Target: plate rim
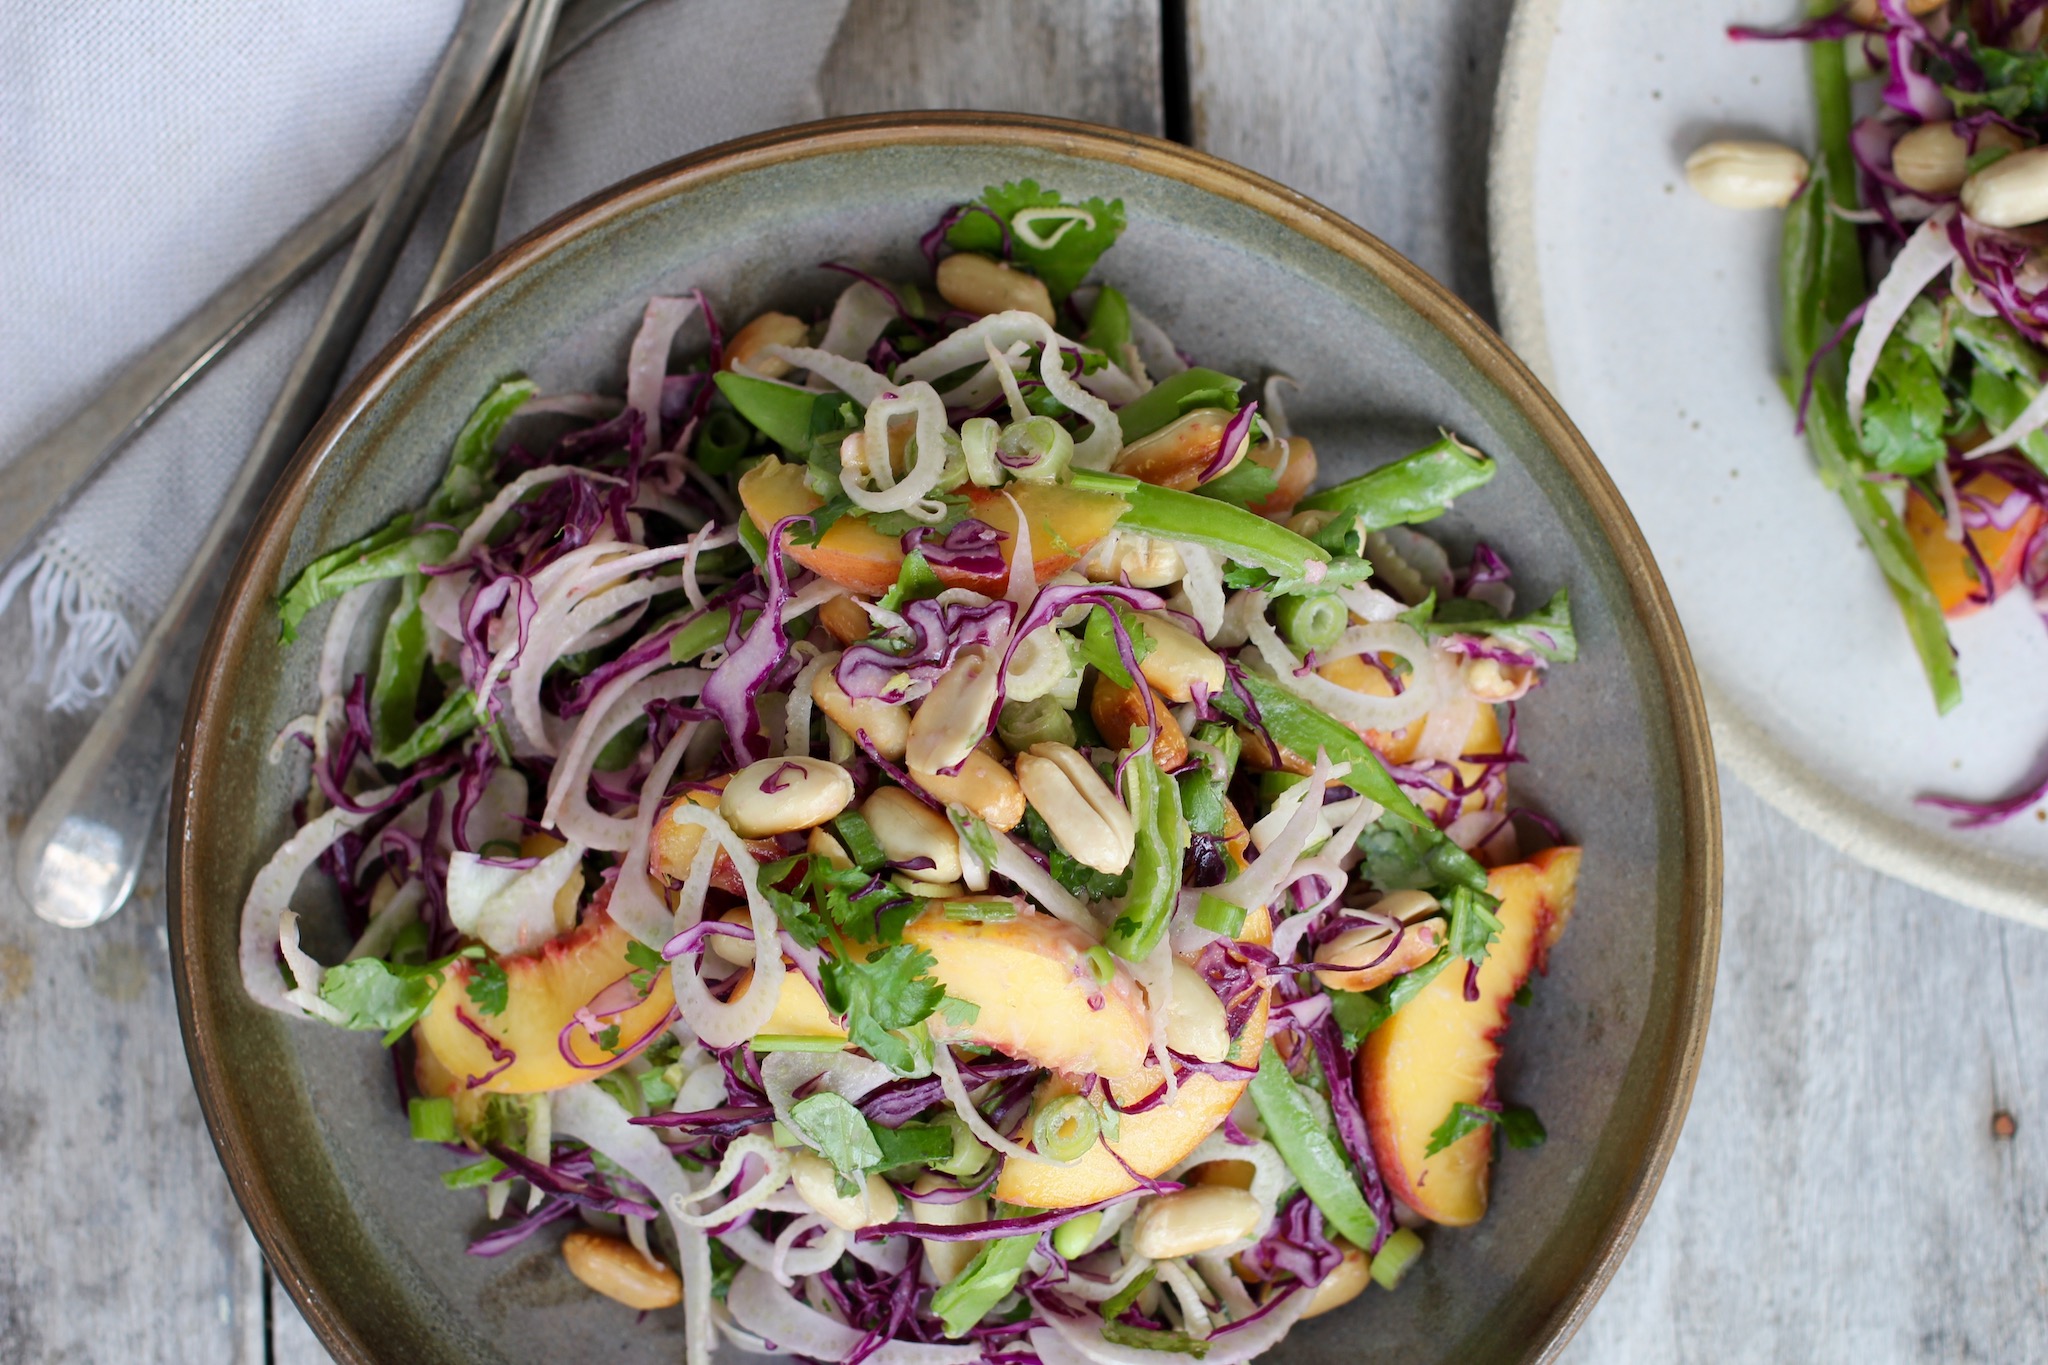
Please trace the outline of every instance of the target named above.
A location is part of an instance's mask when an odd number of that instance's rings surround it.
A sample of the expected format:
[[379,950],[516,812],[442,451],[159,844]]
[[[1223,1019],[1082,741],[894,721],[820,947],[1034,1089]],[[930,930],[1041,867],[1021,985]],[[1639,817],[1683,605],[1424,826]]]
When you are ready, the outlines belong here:
[[[1796,825],[1862,865],[1963,905],[2039,928],[2048,928],[2048,900],[2042,896],[2044,869],[1992,850],[1972,850],[1960,839],[1886,813],[1785,753],[1702,667],[1698,681],[1707,706],[1716,751],[1743,783]],[[1564,0],[1517,0],[1511,15],[1496,94],[1487,179],[1490,273],[1503,337],[1547,387],[1555,383],[1535,235],[1536,158],[1539,123],[1552,46]]]
[[215,999],[241,989],[239,978],[214,980],[205,969],[200,907],[187,906],[188,890],[199,879],[194,824],[206,820],[208,776],[229,725],[220,711],[216,675],[232,666],[229,643],[261,631],[270,605],[262,584],[274,579],[316,476],[341,437],[452,321],[574,237],[689,187],[792,161],[886,146],[1007,144],[1124,165],[1188,184],[1255,211],[1364,268],[1496,386],[1549,449],[1587,504],[1628,584],[1628,601],[1650,649],[1669,726],[1682,847],[1672,870],[1679,887],[1678,990],[1657,1064],[1664,1101],[1642,1137],[1645,1155],[1588,1256],[1585,1272],[1530,1339],[1522,1360],[1551,1361],[1559,1355],[1612,1279],[1647,1215],[1684,1125],[1705,1044],[1719,953],[1722,840],[1713,744],[1698,679],[1670,597],[1640,529],[1592,450],[1533,373],[1461,299],[1400,254],[1331,210],[1254,172],[1185,146],[1113,128],[1042,116],[954,111],[906,111],[819,120],[740,138],[652,167],[572,205],[487,259],[408,325],[352,379],[293,458],[247,537],[211,626],[187,710],[171,793],[168,924],[179,1025],[203,1114],[235,1196],[271,1267],[325,1347],[342,1362],[373,1362],[368,1345],[318,1288],[329,1276],[284,1220],[272,1178],[258,1165],[247,1133],[250,1121],[227,1091]]

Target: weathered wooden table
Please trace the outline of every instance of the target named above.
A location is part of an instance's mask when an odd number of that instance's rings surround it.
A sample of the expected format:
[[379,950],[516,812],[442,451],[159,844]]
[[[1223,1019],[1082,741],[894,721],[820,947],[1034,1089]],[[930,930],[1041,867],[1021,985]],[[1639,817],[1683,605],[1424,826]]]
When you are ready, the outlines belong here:
[[[2039,1177],[2045,1134],[2032,1103],[2048,1079],[2048,937],[1948,904],[1850,865],[1724,778],[1728,853],[1721,987],[1690,1120],[1658,1202],[1620,1274],[1566,1356],[1574,1361],[2048,1360],[2048,1190]],[[1246,0],[854,0],[824,75],[827,113],[952,106],[1051,113],[1181,137],[1311,195],[1381,235],[1490,316],[1484,192],[1488,125],[1509,0],[1333,0],[1257,5]],[[272,1286],[215,1161],[187,1075],[172,1006],[159,869],[124,916],[89,934],[53,929],[31,918],[7,885],[0,936],[0,1365],[52,1361],[308,1363],[326,1359],[287,1298]],[[50,770],[79,729],[32,713],[17,612],[0,636],[0,712],[0,745],[21,773]],[[15,783],[7,830],[15,836],[35,793]],[[2011,1115],[2017,1132],[1996,1136],[1993,1114]]]

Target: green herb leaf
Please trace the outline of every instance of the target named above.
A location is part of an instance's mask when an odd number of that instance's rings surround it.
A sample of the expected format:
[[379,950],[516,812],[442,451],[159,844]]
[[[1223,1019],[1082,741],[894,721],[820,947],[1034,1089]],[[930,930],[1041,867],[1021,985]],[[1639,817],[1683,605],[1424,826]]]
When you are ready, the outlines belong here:
[[1047,855],[1051,874],[1058,883],[1085,903],[1119,899],[1128,892],[1129,873],[1105,874],[1078,862],[1060,848],[1043,819],[1033,808],[1027,806],[1022,827],[1025,838]]
[[504,968],[498,963],[487,958],[475,962],[471,968],[465,993],[482,1015],[493,1016],[502,1014],[508,1004],[509,980]]
[[[932,1296],[931,1311],[940,1318],[947,1337],[962,1337],[1013,1290],[1040,1238],[1035,1234],[992,1240],[984,1245],[959,1276],[941,1287]],[[995,1216],[1016,1216],[1017,1211],[998,1204]]]
[[440,1178],[445,1187],[451,1190],[460,1190],[480,1187],[488,1184],[507,1168],[497,1158],[487,1156],[475,1162],[441,1174]]
[[396,966],[379,959],[366,957],[343,963],[326,971],[320,987],[320,998],[348,1016],[343,1026],[353,1030],[378,1031],[391,1035],[403,1034],[427,1011],[442,982],[439,964],[432,968]]
[[1450,917],[1447,945],[1452,953],[1474,963],[1484,963],[1490,946],[1504,928],[1494,911],[1500,904],[1498,897],[1464,886],[1458,886],[1451,889],[1443,900]]
[[1577,658],[1576,638],[1570,611],[1569,589],[1560,588],[1542,607],[1520,618],[1504,619],[1488,604],[1469,598],[1450,598],[1439,601],[1433,591],[1422,603],[1400,614],[1399,619],[1432,640],[1458,635],[1479,636],[1514,651],[1554,662],[1571,662]]
[[1879,470],[1913,476],[1924,474],[1947,455],[1945,432],[1949,407],[1940,372],[1924,350],[1895,332],[1885,343],[1872,379],[1860,434],[1863,447]]
[[[1110,608],[1098,605],[1091,610],[1078,648],[1082,658],[1122,687],[1129,688],[1134,685],[1119,651],[1117,635],[1109,614]],[[1131,643],[1133,656],[1140,665],[1156,646],[1137,613],[1120,604],[1111,604]]]
[[880,609],[898,613],[909,601],[926,600],[938,596],[945,588],[920,551],[914,550],[904,555],[896,583],[876,604]]
[[1497,1121],[1501,1133],[1510,1149],[1529,1150],[1541,1147],[1547,1139],[1547,1132],[1534,1110],[1521,1106],[1506,1106],[1500,1112]]
[[[883,1153],[866,1119],[852,1103],[836,1093],[822,1092],[795,1103],[790,1110],[790,1124],[806,1143],[832,1163],[839,1176],[856,1181],[883,1164]],[[950,1151],[950,1136],[946,1135],[946,1151]]]
[[1124,443],[1128,445],[1163,428],[1187,413],[1200,408],[1220,408],[1233,413],[1241,406],[1240,392],[1245,381],[1210,369],[1193,367],[1161,380],[1144,394],[1118,410],[1119,429]]
[[[1008,226],[1012,258],[1044,281],[1056,304],[1082,282],[1103,253],[1113,245],[1125,226],[1123,201],[1092,198],[1075,205],[1087,218],[1047,216],[1041,211],[1067,207],[1059,193],[1028,179],[986,188],[979,202]],[[966,214],[948,231],[947,242],[956,249],[1000,256],[1004,242],[1004,231],[984,214]]]
[[1102,1304],[1101,1311],[1104,1321],[1114,1321],[1131,1307],[1156,1278],[1156,1270],[1150,1267]]
[[1357,991],[1328,991],[1333,1015],[1347,1048],[1356,1048],[1395,1011],[1374,993]]
[[625,955],[627,963],[637,969],[628,976],[632,987],[639,996],[646,997],[652,988],[654,980],[668,964],[659,951],[637,940],[628,942]]
[[1498,1117],[1494,1111],[1460,1101],[1454,1104],[1446,1118],[1433,1132],[1425,1153],[1426,1157],[1434,1156],[1459,1140],[1473,1133],[1490,1127]]
[[950,1129],[929,1124],[909,1122],[893,1129],[870,1122],[871,1135],[880,1153],[875,1169],[888,1170],[907,1165],[927,1165],[933,1162],[947,1160],[953,1153],[953,1135]]
[[897,1031],[908,1029],[926,1019],[944,999],[944,989],[927,973],[937,960],[928,952],[913,945],[900,943],[873,951],[865,956],[827,956],[820,965],[820,978],[828,1008],[846,1019],[849,1039],[879,1061],[901,1072],[913,1069],[917,1057]]

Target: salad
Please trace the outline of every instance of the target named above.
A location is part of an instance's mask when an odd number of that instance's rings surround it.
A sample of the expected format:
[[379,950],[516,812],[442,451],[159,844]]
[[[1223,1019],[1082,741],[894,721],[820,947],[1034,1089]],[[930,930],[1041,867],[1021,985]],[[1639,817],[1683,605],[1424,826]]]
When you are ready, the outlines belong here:
[[[1482,543],[1462,567],[1416,527],[1492,477],[1494,462],[1452,437],[1317,492],[1315,451],[1287,427],[1281,390],[1195,365],[1114,286],[1083,283],[1122,229],[1121,202],[1071,203],[1026,181],[949,210],[923,239],[930,277],[892,281],[834,262],[851,281],[820,322],[769,311],[727,337],[702,293],[648,301],[619,396],[496,387],[456,436],[445,476],[423,506],[306,566],[279,599],[286,639],[326,611],[316,708],[280,733],[272,757],[311,756],[297,828],[253,881],[242,915],[245,988],[267,1007],[381,1037],[394,1052],[411,1136],[447,1151],[442,1184],[482,1203],[477,1257],[547,1237],[588,1287],[636,1310],[681,1306],[689,1360],[706,1361],[715,1344],[842,1362],[1245,1361],[1376,1283],[1392,1290],[1423,1254],[1425,1225],[1467,1226],[1485,1214],[1494,1147],[1540,1144],[1541,1122],[1496,1093],[1500,1036],[1572,913],[1579,855],[1544,817],[1509,806],[1518,701],[1576,652],[1566,592],[1519,616],[1507,566]],[[356,936],[338,965],[312,958],[291,900],[317,867]],[[669,360],[686,325],[707,337],[687,364]],[[370,666],[351,674],[352,640],[375,631]]]
[[[1815,6],[1809,19],[1785,30],[1730,29],[1736,39],[1793,39],[1808,43],[1817,115],[1816,156],[1766,142],[1713,142],[1687,159],[1688,181],[1711,201],[1736,208],[1787,207],[1781,272],[1786,388],[1823,480],[1838,493],[1897,602],[1940,713],[1951,711],[1963,696],[1947,621],[1973,614],[2007,593],[2023,592],[2048,616],[2048,233],[2048,53],[2042,52],[2044,9],[2028,0],[1857,0]],[[1984,825],[2007,819],[2048,797],[2048,777],[2031,789],[1991,802],[1920,798],[1959,813],[1959,825]]]

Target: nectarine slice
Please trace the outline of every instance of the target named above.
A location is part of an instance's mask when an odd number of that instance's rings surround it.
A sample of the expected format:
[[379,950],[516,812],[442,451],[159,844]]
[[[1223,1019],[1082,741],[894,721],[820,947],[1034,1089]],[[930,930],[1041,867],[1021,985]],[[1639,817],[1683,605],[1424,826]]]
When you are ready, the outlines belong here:
[[[1993,579],[1989,586],[1979,584],[1977,571],[1964,546],[1947,538],[1945,516],[1914,487],[1909,486],[1905,516],[1906,529],[1945,615],[1962,618],[1982,608],[1987,600],[2008,589],[2018,580],[2027,548],[2045,516],[2039,504],[2029,504],[2007,530],[1986,527],[1970,533]],[[2013,485],[1994,474],[1982,473],[1967,478],[1957,486],[1958,496],[1974,496],[1996,507],[2016,491]]]
[[[1384,697],[1394,695],[1384,675],[1357,656],[1347,656],[1319,666],[1318,673],[1326,679],[1369,696]],[[1394,732],[1367,730],[1363,736],[1376,753],[1391,763],[1411,764],[1428,719],[1427,715]],[[1502,736],[1493,706],[1479,706],[1459,752],[1464,755],[1483,755],[1501,752]],[[1417,792],[1417,801],[1433,815],[1439,814],[1448,800],[1432,791]],[[1457,765],[1460,784],[1475,784],[1485,771],[1481,765],[1459,761]],[[1483,798],[1477,792],[1465,798],[1460,814],[1482,809]]]
[[[1034,572],[1041,583],[1066,570],[1113,526],[1126,508],[1123,498],[1055,484],[1015,482],[998,492],[973,486],[963,490],[973,505],[973,516],[1006,535],[1001,548],[1007,566],[1016,545],[1017,518],[1008,499],[1014,498],[1030,524]],[[895,584],[903,558],[899,538],[876,532],[862,515],[843,516],[813,545],[793,545],[788,552],[804,567],[862,596],[882,596]],[[815,510],[824,501],[806,484],[804,468],[769,457],[746,473],[737,487],[748,515],[764,532],[782,518]],[[935,570],[943,584],[1000,597],[1006,580],[940,566]]]
[[[560,1053],[559,1038],[578,1012],[635,969],[625,956],[632,938],[601,909],[592,909],[582,925],[532,954],[500,960],[507,979],[507,1002],[501,1014],[487,1015],[467,995],[473,969],[468,959],[451,966],[428,1011],[416,1026],[416,1039],[461,1090],[517,1094],[554,1090],[599,1076],[627,1059],[607,1053],[580,1027],[570,1033],[570,1045],[582,1066],[572,1066]],[[667,970],[656,973],[646,997],[622,1013],[604,1017],[602,1024],[617,1023],[623,1050],[658,1028],[674,1004]]]
[[1490,1129],[1469,1133],[1433,1155],[1426,1155],[1432,1136],[1459,1103],[1478,1105],[1490,1096],[1511,1000],[1561,932],[1575,899],[1579,849],[1559,847],[1489,872],[1489,890],[1500,899],[1501,930],[1478,973],[1478,1000],[1465,1000],[1466,965],[1455,958],[1427,986],[1368,1037],[1358,1059],[1358,1086],[1377,1164],[1390,1192],[1432,1221],[1457,1227],[1477,1222],[1486,1212],[1492,1147]]
[[[1120,1115],[1117,1140],[1100,1139],[1075,1165],[1063,1167],[1007,1158],[998,1179],[994,1197],[1019,1205],[1047,1209],[1074,1207],[1110,1198],[1137,1186],[1125,1165],[1147,1177],[1158,1176],[1181,1161],[1220,1126],[1248,1084],[1199,1074],[1184,1077],[1174,1098],[1142,1113]],[[1232,1043],[1226,1060],[1255,1069],[1262,1057],[1269,1000],[1263,996]],[[1159,1071],[1149,1068],[1132,1078],[1110,1083],[1119,1104],[1133,1104],[1150,1094],[1162,1082]],[[1272,935],[1269,914],[1263,908],[1249,913],[1239,940],[1269,947]]]

